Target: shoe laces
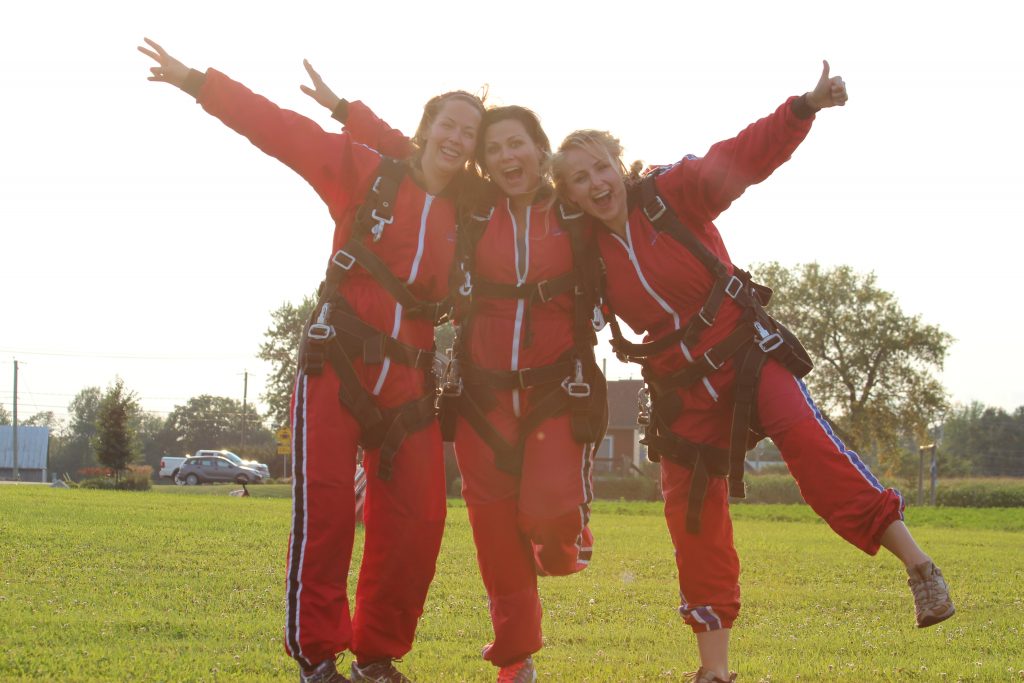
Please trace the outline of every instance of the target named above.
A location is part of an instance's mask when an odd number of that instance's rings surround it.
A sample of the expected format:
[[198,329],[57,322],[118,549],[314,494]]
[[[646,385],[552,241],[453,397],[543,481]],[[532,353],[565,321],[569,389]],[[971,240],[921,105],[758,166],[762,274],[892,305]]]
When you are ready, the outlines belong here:
[[946,590],[943,585],[944,581],[940,570],[932,563],[928,562],[911,568],[908,583],[911,589],[916,603],[930,607],[934,603],[945,597]]
[[356,662],[353,666],[353,673],[359,675],[359,680],[367,681],[369,683],[411,683],[410,679],[404,676],[393,664],[391,658],[378,661],[360,667]]

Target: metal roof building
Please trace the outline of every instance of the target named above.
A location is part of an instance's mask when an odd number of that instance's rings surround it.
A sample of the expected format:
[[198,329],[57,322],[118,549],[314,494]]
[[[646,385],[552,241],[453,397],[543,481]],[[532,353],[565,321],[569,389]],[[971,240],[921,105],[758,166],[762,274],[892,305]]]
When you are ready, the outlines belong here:
[[[19,426],[17,431],[18,439],[18,464],[19,480],[24,481],[47,482],[49,431],[48,427],[28,426]],[[8,425],[0,426],[0,479],[9,480],[13,479],[13,427]]]

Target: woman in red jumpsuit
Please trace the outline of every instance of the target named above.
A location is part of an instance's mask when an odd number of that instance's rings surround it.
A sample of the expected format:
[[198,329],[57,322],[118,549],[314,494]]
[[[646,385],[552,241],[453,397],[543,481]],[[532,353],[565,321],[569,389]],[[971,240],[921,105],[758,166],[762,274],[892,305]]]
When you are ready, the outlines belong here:
[[[630,327],[652,341],[674,336],[675,343],[643,361],[648,383],[691,368],[700,368],[708,351],[708,372],[698,371],[689,385],[672,391],[668,397],[682,407],[670,426],[677,443],[722,450],[729,447],[737,374],[736,359],[713,361],[715,349],[744,323],[744,309],[726,295],[716,317],[690,347],[680,334],[705,305],[716,279],[690,249],[652,224],[661,217],[630,197],[618,140],[601,131],[577,131],[566,138],[554,158],[554,177],[560,194],[602,224],[596,239],[607,268],[607,301]],[[774,440],[808,503],[839,535],[871,555],[884,546],[903,561],[910,575],[919,627],[951,617],[954,609],[941,573],[913,540],[902,520],[903,501],[897,491],[883,488],[857,455],[843,445],[815,406],[802,380],[768,355],[753,400],[761,431]],[[841,77],[828,78],[828,64],[813,91],[786,101],[773,114],[752,124],[735,138],[715,144],[703,158],[688,157],[670,167],[659,169],[653,181],[658,194],[699,242],[726,266],[725,277],[737,274],[713,220],[750,186],[763,180],[787,160],[806,135],[818,110],[846,103],[847,93]],[[728,668],[728,636],[740,606],[738,558],[734,548],[725,477],[709,478],[696,532],[686,524],[694,468],[664,456],[661,461],[665,515],[675,549],[681,599],[680,613],[696,634],[701,661],[697,681],[732,681]]]
[[[536,676],[531,655],[542,647],[541,610],[536,575],[566,575],[585,569],[591,557],[593,538],[588,525],[592,497],[591,472],[594,443],[581,443],[572,434],[569,413],[560,412],[531,427],[523,421],[551,387],[485,389],[493,399],[483,413],[505,442],[524,441],[519,472],[510,471],[496,456],[494,445],[461,412],[456,423],[455,446],[480,569],[489,600],[495,639],[483,648],[483,657],[499,668],[498,681],[534,681]],[[485,201],[468,208],[480,215],[494,207],[488,219],[460,224],[460,230],[482,231],[475,239],[469,276],[455,283],[473,298],[457,309],[463,353],[458,357],[467,395],[473,373],[504,375],[562,364],[575,352],[573,289],[553,285],[550,300],[537,299],[537,283],[552,283],[573,272],[574,262],[570,233],[561,227],[546,170],[551,146],[534,112],[519,106],[491,108],[484,114],[476,155],[493,185]],[[360,103],[340,100],[307,65],[316,88],[304,90],[345,123],[349,135],[389,153],[400,154],[407,149],[405,139]],[[587,340],[587,377],[599,384],[592,354],[592,327]],[[557,375],[554,390],[561,393],[564,375]],[[586,309],[588,327],[592,308]]]
[[[347,681],[335,668],[336,654],[353,651],[352,681],[407,681],[391,662],[410,651],[440,547],[446,509],[442,446],[432,403],[433,318],[419,314],[383,284],[390,276],[418,302],[438,302],[446,297],[455,244],[455,199],[472,156],[483,111],[481,100],[463,91],[438,96],[427,103],[415,141],[417,151],[410,162],[399,166],[389,206],[391,216],[363,235],[352,233],[361,218],[357,208],[383,185],[381,154],[343,134],[328,134],[310,119],[278,107],[211,68],[205,74],[190,70],[147,38],[148,47],[138,48],[156,61],[150,80],[172,83],[192,95],[205,110],[301,175],[325,202],[335,223],[328,279],[304,343],[306,363],[298,371],[292,405],[293,520],[288,554],[285,647],[302,667],[302,681]],[[368,478],[364,512],[365,542],[354,613],[351,617],[346,585],[354,536],[354,477],[358,445],[368,436],[356,413],[382,417],[408,406],[419,407],[417,421],[392,420],[382,443],[364,448],[364,462]],[[340,355],[335,351],[355,328],[380,353]],[[317,367],[309,350],[319,343],[326,360]],[[383,265],[384,274],[371,276],[370,264]]]

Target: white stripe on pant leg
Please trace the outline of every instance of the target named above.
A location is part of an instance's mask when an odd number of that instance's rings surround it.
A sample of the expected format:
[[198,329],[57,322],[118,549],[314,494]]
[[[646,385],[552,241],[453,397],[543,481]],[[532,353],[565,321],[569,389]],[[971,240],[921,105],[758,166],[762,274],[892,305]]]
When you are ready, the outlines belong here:
[[847,448],[840,438],[836,435],[831,426],[823,417],[814,402],[805,384],[801,379],[794,377],[799,389],[819,426],[837,449],[867,482],[878,491],[884,491],[884,488],[857,453]]
[[[299,607],[301,603],[302,585],[301,579],[306,545],[308,538],[308,493],[307,481],[308,443],[308,424],[307,420],[308,384],[307,376],[300,370],[297,377],[295,392],[296,399],[292,420],[293,428],[300,410],[302,417],[302,430],[292,434],[292,531],[293,537],[297,525],[296,512],[296,466],[301,458],[302,476],[302,484],[301,495],[297,498],[302,501],[302,537],[297,564],[293,556],[294,548],[289,548],[289,562],[287,575],[286,638],[293,655],[301,664],[308,667],[313,664],[302,654],[300,641],[301,629],[301,619]],[[290,597],[293,583],[296,587],[296,595],[293,603]],[[294,631],[291,623],[294,608]],[[296,448],[297,438],[301,444],[301,448]]]

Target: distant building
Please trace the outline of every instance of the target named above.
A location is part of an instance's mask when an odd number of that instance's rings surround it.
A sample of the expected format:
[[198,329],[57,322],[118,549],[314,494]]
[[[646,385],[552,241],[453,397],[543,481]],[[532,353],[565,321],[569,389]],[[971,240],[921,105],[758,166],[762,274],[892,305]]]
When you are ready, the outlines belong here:
[[645,452],[639,441],[641,435],[637,424],[638,394],[643,385],[643,379],[608,381],[609,426],[604,441],[599,447],[595,457],[594,466],[595,473],[607,473],[624,474],[636,473],[632,466],[638,467],[645,458]]
[[[36,426],[19,426],[17,430],[18,442],[18,480],[30,482],[47,482],[49,428]],[[13,426],[0,426],[0,480],[12,480],[14,463],[13,454]]]

